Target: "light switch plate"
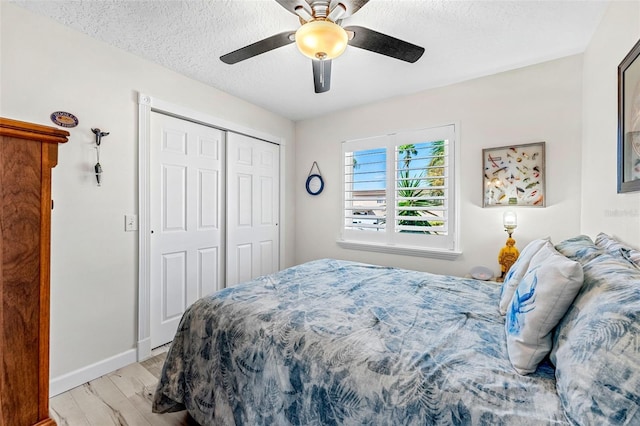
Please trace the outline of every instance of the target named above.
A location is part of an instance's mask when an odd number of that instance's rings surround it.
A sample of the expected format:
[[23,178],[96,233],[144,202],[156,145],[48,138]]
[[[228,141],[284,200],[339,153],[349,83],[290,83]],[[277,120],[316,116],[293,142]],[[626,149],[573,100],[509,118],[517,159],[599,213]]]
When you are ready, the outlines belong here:
[[127,214],[125,216],[125,231],[129,232],[130,231],[134,231],[138,230],[138,224],[137,215]]

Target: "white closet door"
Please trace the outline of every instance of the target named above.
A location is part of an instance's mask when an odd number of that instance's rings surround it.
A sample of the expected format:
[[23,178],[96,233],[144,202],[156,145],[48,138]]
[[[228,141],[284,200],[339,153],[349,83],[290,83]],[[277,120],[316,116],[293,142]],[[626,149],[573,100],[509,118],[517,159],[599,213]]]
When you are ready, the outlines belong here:
[[229,132],[227,136],[227,275],[226,282],[227,287],[246,281],[259,276],[277,271],[279,267],[279,146],[243,135]]
[[151,112],[150,180],[151,226],[150,258],[151,296],[150,313],[151,348],[156,347],[172,340],[181,317],[187,307],[199,298],[224,287],[223,207],[224,193],[224,132],[219,130],[161,114]]

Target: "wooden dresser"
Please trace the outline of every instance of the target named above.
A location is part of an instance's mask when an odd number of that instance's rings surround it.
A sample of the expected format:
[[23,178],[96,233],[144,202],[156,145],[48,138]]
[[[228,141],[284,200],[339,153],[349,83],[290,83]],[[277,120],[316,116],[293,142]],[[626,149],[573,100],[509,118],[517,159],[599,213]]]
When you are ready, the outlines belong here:
[[56,425],[49,415],[49,340],[50,266],[51,170],[57,163],[58,144],[66,142],[69,133],[63,130],[4,118],[0,118],[0,303],[0,426]]

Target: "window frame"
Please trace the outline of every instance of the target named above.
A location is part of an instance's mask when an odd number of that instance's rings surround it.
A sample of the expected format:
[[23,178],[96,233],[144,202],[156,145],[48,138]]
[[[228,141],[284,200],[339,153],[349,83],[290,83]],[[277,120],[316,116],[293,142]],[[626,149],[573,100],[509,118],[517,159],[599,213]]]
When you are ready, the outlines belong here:
[[[337,242],[342,248],[452,260],[457,258],[461,253],[459,249],[459,155],[458,124],[452,123],[434,127],[400,132],[360,139],[343,141],[341,150],[342,158],[342,214],[340,235]],[[398,147],[404,145],[447,140],[446,162],[447,194],[447,235],[404,234],[395,231],[396,190],[397,164],[398,160],[396,152]],[[352,191],[347,180],[350,165],[346,164],[346,153],[372,149],[386,148],[386,212],[385,210],[386,222],[393,225],[385,227],[384,232],[376,232],[348,229],[346,213],[349,209],[347,199],[347,193]]]

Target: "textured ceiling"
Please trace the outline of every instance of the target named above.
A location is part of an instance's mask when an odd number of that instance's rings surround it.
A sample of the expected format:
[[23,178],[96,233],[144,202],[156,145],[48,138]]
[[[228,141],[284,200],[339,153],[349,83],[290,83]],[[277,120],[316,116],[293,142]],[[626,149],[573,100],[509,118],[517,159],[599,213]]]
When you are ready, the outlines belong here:
[[314,94],[311,61],[300,54],[292,44],[233,65],[223,64],[219,56],[277,33],[298,28],[299,19],[273,0],[207,0],[141,1],[107,0],[71,1],[67,0],[41,1],[19,0],[12,3],[46,16],[93,37],[294,120],[304,119],[378,100],[419,91],[582,52],[586,47],[608,4],[606,0],[467,1],[455,0],[372,0],[353,16],[344,20],[343,25],[360,25],[424,47],[427,51],[418,62],[411,64],[352,47],[333,62],[330,92]]

